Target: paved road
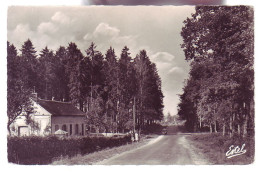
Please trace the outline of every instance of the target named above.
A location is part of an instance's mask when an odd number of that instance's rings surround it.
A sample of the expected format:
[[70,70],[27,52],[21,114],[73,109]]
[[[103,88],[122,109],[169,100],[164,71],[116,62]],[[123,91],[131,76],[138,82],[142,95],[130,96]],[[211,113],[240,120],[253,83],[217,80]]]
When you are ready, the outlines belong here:
[[175,135],[171,135],[159,136],[157,139],[153,140],[146,145],[134,150],[129,151],[98,163],[100,165],[175,165],[198,164],[207,164],[206,160],[198,155],[196,153],[189,144],[188,140],[184,137],[186,135],[179,134]]

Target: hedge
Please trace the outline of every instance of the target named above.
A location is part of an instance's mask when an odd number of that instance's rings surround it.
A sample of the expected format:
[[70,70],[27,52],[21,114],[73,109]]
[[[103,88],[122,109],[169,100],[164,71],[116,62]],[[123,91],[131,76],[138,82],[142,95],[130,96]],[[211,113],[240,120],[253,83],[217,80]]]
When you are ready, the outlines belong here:
[[111,137],[74,137],[61,138],[54,136],[43,137],[35,136],[29,136],[25,137],[8,137],[7,147],[8,151],[8,161],[12,163],[30,165],[40,164],[38,165],[46,164],[50,164],[54,159],[62,156],[66,156],[71,157],[80,154],[82,155],[101,150],[106,148],[110,148],[126,144],[126,143],[131,142],[130,136],[119,137],[115,138]]

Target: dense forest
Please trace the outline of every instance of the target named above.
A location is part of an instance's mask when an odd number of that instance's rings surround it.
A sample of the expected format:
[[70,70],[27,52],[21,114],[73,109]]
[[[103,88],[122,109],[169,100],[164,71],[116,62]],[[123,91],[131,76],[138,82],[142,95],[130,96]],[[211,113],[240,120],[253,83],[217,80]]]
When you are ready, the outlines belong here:
[[178,113],[180,117],[186,121],[186,128],[190,131],[196,132],[206,130],[213,132],[221,132],[225,135],[228,134],[231,136],[235,134],[246,136],[254,134],[254,36],[253,8],[246,6],[198,6],[195,13],[191,17],[184,21],[184,26],[181,33],[183,40],[182,48],[184,49],[186,60],[190,62],[191,69],[189,73],[189,78],[185,83],[183,90],[183,94],[180,95],[180,103],[178,106]]
[[32,93],[37,93],[38,97],[42,99],[71,102],[82,111],[86,113],[86,123],[94,126],[102,132],[124,132],[128,130],[135,129],[139,131],[144,130],[146,126],[157,120],[163,120],[163,94],[161,88],[161,81],[155,64],[151,62],[145,50],[140,51],[135,58],[131,58],[129,50],[126,46],[123,48],[119,57],[116,56],[114,49],[111,46],[104,55],[96,49],[96,45],[93,42],[85,51],[85,56],[80,50],[75,43],[71,42],[67,47],[60,46],[56,51],[50,50],[47,46],[38,53],[29,38],[22,46],[19,53],[14,45],[7,42],[7,57],[8,79],[7,83],[8,87],[7,95],[8,105],[8,123],[7,127],[10,132],[10,126],[22,111],[32,112],[30,97]]

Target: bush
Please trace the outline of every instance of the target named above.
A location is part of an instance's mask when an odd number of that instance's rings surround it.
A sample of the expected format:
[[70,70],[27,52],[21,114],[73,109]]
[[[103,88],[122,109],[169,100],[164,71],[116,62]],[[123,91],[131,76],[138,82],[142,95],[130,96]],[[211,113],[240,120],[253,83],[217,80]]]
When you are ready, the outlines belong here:
[[8,151],[8,161],[13,163],[30,165],[33,164],[47,164],[51,163],[53,159],[63,156],[71,157],[79,154],[83,155],[86,154],[107,148],[111,148],[113,147],[122,145],[131,142],[131,138],[128,136],[116,138],[98,137],[89,137],[67,138],[59,138],[55,136],[42,137],[32,136],[26,137],[8,137],[8,143],[7,141]]
[[162,133],[162,129],[166,127],[161,125],[162,124],[153,123],[149,125],[146,125],[142,132],[142,134],[160,134]]

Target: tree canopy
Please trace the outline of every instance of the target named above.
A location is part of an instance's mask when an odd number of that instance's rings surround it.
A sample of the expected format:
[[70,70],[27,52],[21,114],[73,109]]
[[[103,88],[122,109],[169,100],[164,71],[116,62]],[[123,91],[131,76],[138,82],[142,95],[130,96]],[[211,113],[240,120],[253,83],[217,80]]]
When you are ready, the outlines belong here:
[[186,125],[189,130],[194,131],[207,127],[212,131],[217,131],[222,130],[224,135],[228,131],[231,135],[234,133],[242,134],[244,136],[253,132],[254,118],[254,72],[253,68],[254,50],[253,8],[246,6],[198,6],[195,13],[191,17],[184,21],[184,26],[181,33],[183,40],[182,47],[184,51],[186,59],[191,64],[190,76],[183,89],[183,93],[180,97],[179,111],[179,116],[187,121]]
[[119,58],[116,55],[114,50],[111,46],[104,55],[99,51],[94,43],[87,47],[85,56],[74,42],[70,42],[67,47],[60,46],[56,51],[50,50],[47,46],[39,52],[38,56],[31,41],[29,39],[22,45],[21,54],[18,55],[15,47],[8,42],[8,109],[9,125],[13,123],[18,115],[29,106],[30,96],[32,92],[36,92],[41,99],[71,102],[82,111],[86,113],[86,123],[89,124],[90,130],[95,130],[101,132],[125,132],[135,128],[139,131],[144,130],[153,120],[163,120],[163,95],[161,89],[161,81],[155,64],[151,62],[145,50],[140,51],[135,58],[131,58],[128,46],[123,47]]

